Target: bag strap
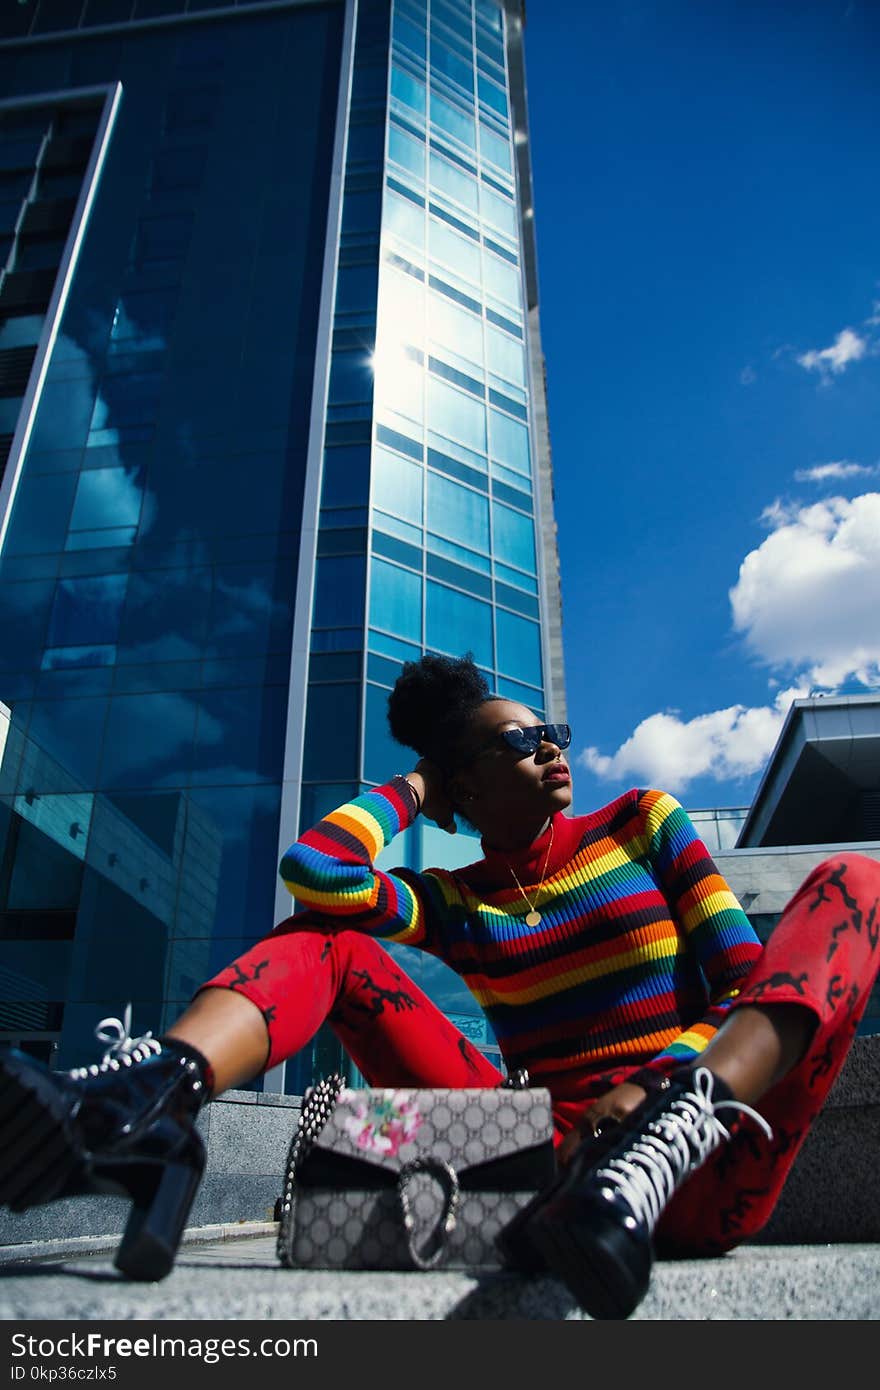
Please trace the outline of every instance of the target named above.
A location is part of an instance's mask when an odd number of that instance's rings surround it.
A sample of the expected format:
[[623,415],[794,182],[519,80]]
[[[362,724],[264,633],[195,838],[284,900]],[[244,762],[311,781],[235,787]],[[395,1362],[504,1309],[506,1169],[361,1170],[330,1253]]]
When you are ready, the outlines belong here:
[[276,1245],[276,1255],[282,1266],[293,1269],[293,1245],[296,1199],[297,1195],[296,1182],[298,1170],[333,1111],[346,1080],[338,1073],[334,1073],[306,1091],[297,1127],[288,1151],[281,1205],[281,1215]]
[[[446,1239],[455,1229],[460,1198],[459,1180],[453,1166],[446,1161],[428,1156],[416,1159],[402,1166],[399,1174],[397,1187],[409,1252],[416,1267],[422,1270],[430,1270],[436,1266],[444,1252]],[[425,1171],[437,1179],[445,1195],[444,1210],[429,1237],[424,1251],[416,1249],[414,1231],[415,1225],[408,1192],[409,1183],[414,1174]]]

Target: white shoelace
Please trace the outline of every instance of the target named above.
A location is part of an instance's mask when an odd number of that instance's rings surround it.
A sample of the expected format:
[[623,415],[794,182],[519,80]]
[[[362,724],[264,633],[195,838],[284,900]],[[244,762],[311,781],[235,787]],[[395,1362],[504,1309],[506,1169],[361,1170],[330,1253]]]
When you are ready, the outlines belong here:
[[702,1067],[694,1071],[694,1088],[670,1103],[670,1112],[652,1123],[648,1131],[637,1139],[624,1155],[612,1159],[595,1175],[629,1206],[636,1221],[645,1222],[651,1231],[682,1178],[701,1164],[723,1139],[730,1139],[731,1135],[718,1118],[717,1112],[723,1109],[735,1110],[753,1119],[769,1139],[773,1138],[772,1129],[760,1114],[749,1106],[734,1100],[713,1101],[714,1078],[708,1068]]
[[151,1031],[136,1039],[131,1037],[132,1006],[129,1002],[121,1020],[112,1016],[101,1020],[95,1028],[95,1035],[99,1042],[107,1044],[107,1048],[100,1063],[71,1070],[69,1074],[72,1079],[85,1079],[109,1070],[118,1071],[124,1066],[129,1068],[133,1063],[145,1060],[148,1056],[161,1054],[162,1044],[153,1037]]

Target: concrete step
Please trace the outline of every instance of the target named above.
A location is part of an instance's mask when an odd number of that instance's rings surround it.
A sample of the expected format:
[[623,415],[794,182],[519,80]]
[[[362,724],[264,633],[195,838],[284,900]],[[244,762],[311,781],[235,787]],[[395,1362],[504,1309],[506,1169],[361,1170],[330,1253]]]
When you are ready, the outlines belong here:
[[[190,1231],[171,1274],[161,1284],[128,1284],[112,1267],[113,1244],[97,1250],[88,1240],[4,1251],[0,1273],[0,1320],[115,1320],[334,1321],[541,1320],[588,1321],[561,1283],[549,1277],[531,1278],[501,1272],[389,1273],[284,1270],[276,1262],[274,1228],[271,1223]],[[877,1320],[880,1279],[880,1244],[748,1246],[721,1258],[656,1263],[650,1290],[632,1320]]]

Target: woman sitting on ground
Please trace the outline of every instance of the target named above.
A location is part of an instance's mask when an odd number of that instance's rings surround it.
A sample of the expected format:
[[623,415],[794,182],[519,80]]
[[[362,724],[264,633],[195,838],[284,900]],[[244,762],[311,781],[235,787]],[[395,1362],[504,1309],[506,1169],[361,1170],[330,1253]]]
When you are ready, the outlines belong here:
[[[592,1316],[628,1317],[646,1291],[654,1252],[719,1254],[760,1230],[774,1207],[792,1163],[845,1058],[876,975],[880,865],[863,855],[844,853],[815,868],[789,904],[764,948],[679,804],[660,790],[631,790],[592,814],[572,817],[567,724],[540,724],[528,707],[491,695],[473,660],[428,656],[405,667],[388,701],[391,732],[420,756],[414,768],[333,812],[296,842],[282,860],[281,874],[302,909],[205,984],[168,1034],[117,1043],[100,1064],[63,1075],[9,1048],[2,1056],[4,1166],[0,1198],[15,1210],[81,1192],[126,1192],[134,1207],[115,1262],[132,1279],[159,1279],[169,1271],[204,1165],[204,1149],[193,1122],[203,1102],[298,1053],[327,1019],[371,1086],[495,1087],[502,1075],[443,1015],[384,948],[382,941],[406,943],[437,955],[462,976],[492,1024],[508,1072],[522,1068],[551,1094],[560,1176],[503,1232],[500,1247],[513,1267],[557,1274]],[[464,869],[380,872],[372,866],[380,851],[421,813],[452,833],[459,814],[482,834],[482,859]]]

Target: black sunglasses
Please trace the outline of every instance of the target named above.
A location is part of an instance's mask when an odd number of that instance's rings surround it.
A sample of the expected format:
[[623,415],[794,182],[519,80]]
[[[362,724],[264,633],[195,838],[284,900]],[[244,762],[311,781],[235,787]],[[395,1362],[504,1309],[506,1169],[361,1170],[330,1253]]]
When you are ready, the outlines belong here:
[[476,752],[472,757],[477,758],[496,745],[499,740],[507,747],[522,755],[533,755],[543,742],[551,743],[561,750],[567,749],[571,741],[571,728],[566,722],[524,727],[514,727],[500,732],[492,742]]

